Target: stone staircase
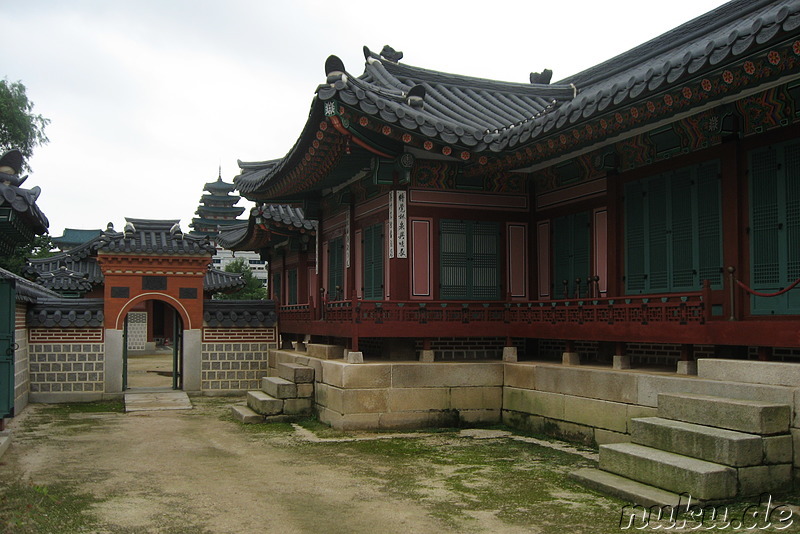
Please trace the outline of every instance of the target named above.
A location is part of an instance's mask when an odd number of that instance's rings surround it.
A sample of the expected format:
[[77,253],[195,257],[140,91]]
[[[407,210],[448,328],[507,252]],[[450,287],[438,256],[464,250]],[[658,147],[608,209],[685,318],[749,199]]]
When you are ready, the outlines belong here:
[[583,469],[573,473],[573,477],[591,487],[643,506],[658,506],[675,505],[680,502],[680,494],[691,495],[694,503],[709,503],[724,502],[768,492],[784,492],[791,489],[793,451],[790,430],[791,406],[781,404],[699,395],[659,394],[658,399],[658,417],[631,419],[631,442],[601,445],[599,469]]
[[289,362],[277,364],[277,372],[278,376],[262,378],[262,385],[261,390],[248,392],[246,405],[237,405],[232,407],[232,414],[235,419],[243,423],[254,423],[284,421],[290,421],[312,414],[315,369],[311,367]]

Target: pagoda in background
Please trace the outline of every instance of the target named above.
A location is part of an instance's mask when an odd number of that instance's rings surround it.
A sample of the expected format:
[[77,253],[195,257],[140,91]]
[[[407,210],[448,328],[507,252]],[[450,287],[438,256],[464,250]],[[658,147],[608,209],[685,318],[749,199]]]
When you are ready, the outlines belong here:
[[[248,222],[236,218],[244,212],[245,207],[236,207],[235,204],[240,200],[240,196],[230,194],[236,189],[233,184],[221,180],[221,167],[217,180],[206,184],[203,189],[206,193],[201,196],[201,203],[196,211],[197,217],[193,218],[190,226],[193,234],[208,235],[213,241],[217,237],[221,228],[229,228],[233,225],[244,224]],[[248,251],[234,252],[217,245],[216,254],[212,259],[212,266],[217,269],[224,270],[228,264],[237,259],[244,259],[254,276],[260,280],[263,285],[267,286],[268,272],[266,261],[262,259],[258,253]]]
[[233,184],[221,181],[221,169],[216,182],[206,183],[203,190],[208,193],[202,195],[200,204],[196,212],[198,217],[193,218],[190,225],[194,233],[205,234],[212,238],[218,235],[220,226],[227,226],[243,222],[235,219],[244,212],[245,208],[233,206],[240,200],[241,196],[229,194],[236,188]]

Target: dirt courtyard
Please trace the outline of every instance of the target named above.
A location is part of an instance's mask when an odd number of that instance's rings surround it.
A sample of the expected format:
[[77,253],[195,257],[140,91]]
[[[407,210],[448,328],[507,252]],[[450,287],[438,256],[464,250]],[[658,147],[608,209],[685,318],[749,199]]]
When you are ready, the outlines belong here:
[[[398,533],[485,532],[502,533],[563,532],[567,522],[570,532],[617,532],[619,502],[591,493],[565,479],[566,470],[592,464],[592,451],[577,454],[507,439],[477,439],[457,430],[415,434],[410,437],[359,433],[340,434],[311,421],[295,426],[284,424],[242,426],[228,417],[229,405],[242,399],[193,397],[193,410],[131,413],[32,404],[12,423],[14,439],[0,466],[1,480],[39,487],[65,486],[72,492],[92,496],[75,529],[58,532],[129,533]],[[50,532],[36,529],[21,532]]]

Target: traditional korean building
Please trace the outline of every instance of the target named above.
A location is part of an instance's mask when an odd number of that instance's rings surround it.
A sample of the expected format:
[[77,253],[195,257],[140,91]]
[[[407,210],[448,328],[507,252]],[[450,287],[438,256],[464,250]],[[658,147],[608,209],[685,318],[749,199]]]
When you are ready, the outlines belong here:
[[[28,368],[24,337],[24,318],[28,304],[38,297],[54,294],[4,269],[0,269],[0,431],[4,430],[4,419],[22,409],[28,401],[26,383]],[[36,203],[41,191],[37,185],[30,189],[21,188],[28,176],[20,176],[23,166],[23,157],[19,150],[6,151],[0,158],[0,256],[12,255],[16,247],[32,242],[35,236],[45,234],[49,225],[49,221]],[[0,435],[0,456],[9,443],[6,435]]]
[[800,186],[800,6],[793,2],[736,0],[601,64],[553,84],[549,72],[531,74],[531,84],[484,80],[405,64],[402,53],[385,46],[379,54],[364,47],[364,73],[354,76],[336,56],[329,57],[304,130],[287,155],[280,159],[240,164],[242,171],[233,181],[242,195],[258,204],[247,225],[221,233],[218,242],[228,248],[258,251],[270,264],[273,295],[280,305],[280,330],[287,339],[311,338],[341,344],[370,358],[392,357],[445,359],[499,358],[505,347],[515,347],[523,358],[561,357],[605,361],[669,364],[694,360],[695,355],[796,359],[800,345],[796,322],[800,307],[798,239]]

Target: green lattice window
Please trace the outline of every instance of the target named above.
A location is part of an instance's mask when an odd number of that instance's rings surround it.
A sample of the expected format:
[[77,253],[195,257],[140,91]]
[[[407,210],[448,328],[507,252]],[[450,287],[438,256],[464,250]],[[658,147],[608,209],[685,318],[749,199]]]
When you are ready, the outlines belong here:
[[342,236],[330,240],[328,250],[329,267],[328,270],[328,292],[330,300],[340,300],[344,298],[344,241]]
[[383,224],[377,224],[364,229],[362,238],[363,254],[363,298],[366,300],[380,300],[384,298],[384,245]]
[[580,295],[585,295],[587,288],[587,279],[591,275],[590,262],[590,212],[584,212],[553,219],[553,298],[565,298],[563,280],[567,280],[567,297],[574,297],[576,290],[576,279],[580,279]]
[[693,291],[701,289],[703,280],[709,280],[715,289],[722,289],[722,275],[721,209],[719,163],[715,161],[679,169],[625,185],[625,284],[627,293],[651,293]]
[[497,300],[501,299],[500,278],[500,245],[499,224],[492,222],[453,220],[441,220],[440,225],[440,298],[444,300]]
[[[750,182],[750,227],[751,287],[763,292],[776,292],[800,278],[800,140],[751,151],[748,166]],[[800,289],[794,289],[778,297],[752,297],[752,312],[758,314],[800,314]]]

